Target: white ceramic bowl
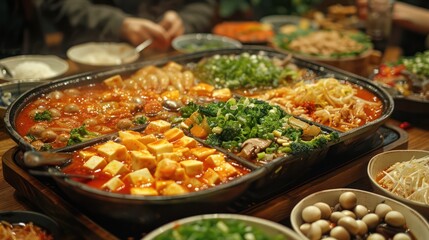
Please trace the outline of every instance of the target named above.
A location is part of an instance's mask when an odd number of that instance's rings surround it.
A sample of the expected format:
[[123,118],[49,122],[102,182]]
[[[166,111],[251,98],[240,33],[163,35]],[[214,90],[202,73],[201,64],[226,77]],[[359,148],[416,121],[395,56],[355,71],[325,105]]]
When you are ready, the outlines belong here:
[[177,227],[181,225],[190,224],[200,220],[210,219],[227,220],[237,220],[243,222],[247,225],[262,230],[267,236],[272,237],[279,235],[284,236],[288,240],[301,240],[305,239],[301,237],[292,230],[280,224],[267,220],[260,218],[245,215],[235,214],[206,214],[202,215],[198,215],[185,218],[174,221],[164,225],[154,230],[144,237],[143,240],[154,240],[163,233]]
[[394,199],[406,204],[416,210],[428,219],[429,219],[429,205],[419,202],[406,199],[391,192],[380,186],[377,182],[377,176],[381,171],[385,170],[392,165],[397,162],[402,162],[411,160],[412,157],[419,158],[429,155],[429,151],[419,150],[391,150],[375,155],[369,162],[367,168],[367,173],[369,177],[370,181],[375,192]]
[[260,22],[271,25],[275,32],[281,32],[281,29],[301,29],[305,30],[307,29],[311,29],[315,30],[319,28],[317,24],[313,21],[307,18],[299,17],[300,16],[282,15],[270,15],[264,17],[260,19]]
[[213,34],[208,34],[198,33],[196,34],[188,34],[176,37],[172,42],[172,47],[176,50],[183,53],[189,53],[201,51],[210,50],[229,48],[241,48],[242,44],[238,41],[227,37]]
[[8,82],[0,84],[0,117],[3,118],[6,110],[9,105],[18,97],[25,92],[33,88],[42,84],[47,83],[44,81],[14,81],[12,82]]
[[292,210],[290,218],[292,227],[300,236],[305,237],[305,235],[300,231],[300,227],[304,222],[302,219],[301,214],[304,208],[319,202],[324,202],[331,206],[335,206],[338,202],[339,196],[345,192],[354,192],[357,198],[357,204],[361,204],[365,206],[373,212],[377,204],[381,203],[385,203],[391,206],[393,210],[401,212],[405,216],[407,226],[416,239],[426,239],[429,235],[429,224],[423,216],[413,209],[406,205],[398,201],[381,195],[366,191],[347,188],[340,188],[338,189],[332,189],[320,191],[309,195],[300,201]]
[[81,65],[89,67],[102,67],[115,66],[134,62],[138,59],[140,55],[135,51],[134,47],[126,43],[102,42],[88,42],[71,47],[67,52],[67,57],[73,61]]
[[68,63],[64,60],[56,56],[50,55],[20,55],[17,56],[0,59],[0,63],[7,67],[12,73],[14,77],[12,78],[8,78],[4,76],[0,76],[0,78],[6,80],[11,81],[26,80],[37,81],[51,79],[58,77],[64,74],[68,69]]

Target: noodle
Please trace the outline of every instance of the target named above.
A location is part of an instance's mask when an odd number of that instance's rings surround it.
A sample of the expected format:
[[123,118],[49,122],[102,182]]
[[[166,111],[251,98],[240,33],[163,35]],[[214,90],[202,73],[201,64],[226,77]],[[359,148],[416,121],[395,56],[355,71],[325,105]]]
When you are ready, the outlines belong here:
[[1,221],[0,224],[0,240],[53,240],[53,237],[47,233],[39,227],[35,225],[31,222],[24,224],[11,224],[5,221]]
[[318,122],[341,131],[346,131],[362,125],[378,117],[382,106],[381,102],[372,95],[366,99],[359,96],[359,93],[363,91],[356,86],[342,82],[334,78],[325,78],[313,83],[308,83],[302,81],[291,87],[284,87],[271,90],[263,94],[254,97],[277,104],[289,113],[298,116],[303,117],[309,120]]

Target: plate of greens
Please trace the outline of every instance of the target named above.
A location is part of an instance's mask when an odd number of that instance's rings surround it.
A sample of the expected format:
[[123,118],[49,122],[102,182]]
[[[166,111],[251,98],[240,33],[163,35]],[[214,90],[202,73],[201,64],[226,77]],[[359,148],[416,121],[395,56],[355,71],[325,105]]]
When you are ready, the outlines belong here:
[[298,30],[285,34],[280,33],[275,36],[273,40],[273,45],[278,48],[285,50],[299,56],[308,57],[327,59],[332,59],[356,57],[372,49],[372,45],[368,36],[363,33],[356,31],[319,30],[303,29],[298,29]]
[[395,101],[395,109],[400,111],[420,114],[429,115],[429,51],[417,53],[413,56],[401,58],[398,62],[386,64],[383,64],[376,68],[369,78],[382,85],[382,86],[390,92]]

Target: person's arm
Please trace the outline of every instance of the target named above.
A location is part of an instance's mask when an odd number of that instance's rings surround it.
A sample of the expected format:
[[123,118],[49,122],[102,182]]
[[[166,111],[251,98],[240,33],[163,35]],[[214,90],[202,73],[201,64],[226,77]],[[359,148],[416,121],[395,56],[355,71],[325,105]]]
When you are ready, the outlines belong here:
[[111,6],[99,4],[94,4],[88,0],[38,0],[39,9],[43,15],[47,17],[56,24],[60,26],[68,26],[71,28],[83,28],[100,32],[100,37],[109,36],[119,37],[121,33],[121,29],[122,23],[127,16],[122,10]]
[[397,25],[415,32],[418,32],[424,34],[429,34],[429,10],[424,8],[417,7],[412,5],[401,2],[395,2],[394,6],[393,17],[393,22]]
[[183,22],[184,26],[184,32],[186,33],[205,32],[209,32],[212,28],[215,16],[217,9],[217,4],[215,0],[206,0],[204,1],[187,1],[182,9],[178,10],[178,14],[181,18]]
[[102,4],[95,4],[88,0],[41,0],[40,10],[57,24],[64,26],[68,26],[72,29],[79,28],[96,31],[100,33],[99,38],[104,39],[112,37],[116,39],[123,39],[134,45],[138,45],[145,40],[150,38],[155,40],[155,43],[161,46],[168,44],[166,31],[159,25],[147,19],[133,17],[125,13],[120,9],[116,7]]

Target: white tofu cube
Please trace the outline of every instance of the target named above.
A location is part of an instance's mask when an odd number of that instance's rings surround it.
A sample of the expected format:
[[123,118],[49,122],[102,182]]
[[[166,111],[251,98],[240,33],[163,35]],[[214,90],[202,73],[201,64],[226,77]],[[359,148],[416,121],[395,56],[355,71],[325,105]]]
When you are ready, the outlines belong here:
[[110,176],[114,176],[127,172],[126,166],[122,162],[115,160],[113,160],[107,164],[103,169],[102,171],[106,173],[112,175]]
[[107,143],[102,144],[97,147],[97,152],[102,156],[109,162],[113,160],[119,160],[123,161],[127,159],[128,152],[125,146],[121,144],[111,141],[105,142]]
[[157,141],[159,139],[153,134],[148,134],[146,135],[142,135],[139,139],[140,142],[146,145],[153,142]]
[[161,194],[164,195],[176,195],[185,194],[189,191],[180,185],[174,182],[162,189]]
[[163,120],[157,120],[149,122],[148,126],[146,127],[145,132],[154,133],[163,133],[169,129],[171,128],[171,123],[168,122]]
[[161,139],[154,142],[147,144],[148,149],[152,154],[156,156],[156,155],[164,153],[168,153],[173,151],[173,144],[164,139]]
[[155,178],[158,179],[165,179],[163,180],[170,179],[174,179],[176,172],[179,168],[181,168],[179,163],[173,160],[169,159],[164,159],[159,162],[158,162],[155,173]]
[[102,185],[102,189],[107,189],[111,191],[117,191],[121,188],[125,186],[124,182],[118,177],[120,176],[115,176]]
[[146,150],[141,150],[143,151],[130,151],[131,161],[131,166],[132,170],[137,170],[145,168],[147,168],[151,170],[156,168],[157,160],[156,162],[156,157]]
[[172,151],[174,152],[164,153],[157,155],[157,160],[159,161],[166,158],[176,161],[181,161],[181,160],[183,156],[182,152],[176,152]]
[[209,156],[215,153],[216,153],[217,150],[212,148],[204,147],[197,147],[192,149],[191,148],[191,153],[196,156],[199,160],[203,160],[207,158]]
[[205,184],[196,178],[193,177],[191,178],[188,177],[183,183],[182,185],[187,189],[197,191],[201,189],[205,186]]
[[111,88],[117,88],[122,87],[123,83],[122,77],[119,75],[115,75],[111,77],[107,79],[106,79],[103,81],[105,85]]
[[126,150],[137,150],[135,151],[147,149],[146,145],[139,140],[143,137],[141,137],[141,134],[133,131],[119,131],[119,136],[122,144],[128,149]]
[[198,143],[197,142],[196,140],[190,137],[185,135],[178,140],[173,143],[174,145],[174,147],[185,147],[192,148],[196,147]]
[[208,185],[213,186],[214,186],[219,183],[221,179],[220,180],[219,174],[216,173],[212,168],[208,168],[204,174],[202,178],[206,181]]
[[85,160],[90,158],[91,157],[96,155],[96,153],[92,151],[88,151],[82,150],[83,151],[79,151],[79,156],[83,159]]
[[230,163],[226,162],[224,162],[224,163],[214,169],[219,175],[222,181],[226,181],[229,177],[235,176],[238,173],[236,169]]
[[161,193],[162,190],[170,184],[174,183],[174,181],[172,180],[157,180],[155,183],[155,187],[157,192],[160,193]]
[[191,177],[193,177],[202,173],[203,171],[203,162],[195,160],[186,160],[180,162],[181,166],[185,169],[186,174]]
[[150,172],[147,168],[145,168],[129,173],[124,178],[124,180],[128,181],[134,185],[132,186],[140,186],[153,183],[155,180]]
[[84,163],[84,167],[94,171],[94,170],[103,168],[104,167],[108,164],[107,163],[103,157],[97,156],[92,156]]
[[209,156],[205,159],[205,161],[206,163],[213,167],[219,166],[225,162],[225,158],[223,154],[214,154]]
[[130,189],[130,193],[133,195],[150,196],[157,196],[158,194],[158,192],[154,189],[150,187],[133,187]]

